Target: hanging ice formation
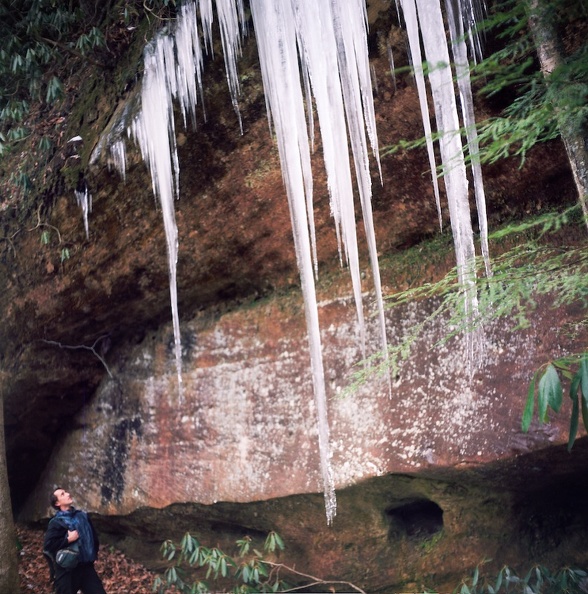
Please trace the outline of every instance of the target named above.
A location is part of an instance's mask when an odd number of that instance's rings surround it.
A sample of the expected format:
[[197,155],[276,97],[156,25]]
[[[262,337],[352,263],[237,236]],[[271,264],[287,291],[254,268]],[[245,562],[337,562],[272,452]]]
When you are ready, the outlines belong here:
[[[438,0],[400,0],[405,19],[424,125],[430,165],[434,172],[436,167],[431,138],[426,89],[424,81],[420,48],[422,43],[429,68],[428,78],[433,99],[441,158],[457,262],[458,278],[464,294],[465,315],[471,319],[476,317],[478,309],[476,286],[475,246],[468,197],[468,181],[461,137],[459,117],[441,7]],[[491,274],[488,244],[488,233],[485,200],[481,169],[478,156],[478,146],[463,21],[466,20],[470,39],[477,39],[472,44],[472,50],[479,48],[479,40],[471,33],[477,8],[470,0],[446,0],[447,15],[463,117],[471,157],[482,249],[487,275]],[[481,355],[482,343],[480,332],[465,334],[470,371],[474,369]],[[439,214],[441,220],[438,190],[435,185],[435,192]]]
[[[460,4],[454,0],[446,0],[446,11],[450,34],[452,51],[454,58],[457,82],[460,95],[463,121],[465,128],[472,169],[480,233],[481,250],[483,257],[487,276],[491,276],[491,271],[488,240],[488,230],[485,195],[479,153],[479,149],[474,110],[464,26],[465,18]],[[478,36],[474,34],[470,27],[467,39],[478,40]],[[475,49],[479,47],[479,42],[471,46],[475,56]],[[473,7],[467,14],[474,14]]]
[[[326,396],[315,283],[317,264],[313,216],[313,184],[310,161],[313,127],[311,95],[315,103],[321,134],[332,211],[342,254],[350,268],[362,346],[365,350],[365,333],[350,164],[344,147],[351,146],[375,286],[384,356],[387,356],[385,323],[371,205],[370,146],[379,168],[378,146],[367,49],[367,14],[364,0],[252,0],[250,5],[259,52],[269,123],[275,130],[289,206],[304,299],[315,398],[318,414],[319,445],[327,520],[331,524],[337,509],[330,457]],[[202,55],[198,16],[206,50],[212,51],[213,0],[196,0],[182,4],[175,29],[163,32],[145,49],[145,71],[141,93],[141,108],[130,129],[151,172],[153,190],[162,207],[166,235],[178,382],[181,387],[181,348],[177,302],[176,273],[178,241],[173,202],[178,197],[179,179],[172,100],[179,101],[185,124],[189,114],[194,120],[198,94],[202,92]],[[457,115],[451,74],[440,68],[428,76],[433,93],[438,129],[443,132],[440,142],[460,279],[469,294],[471,307],[476,308],[473,234],[469,217],[467,187]],[[433,64],[449,61],[438,0],[403,0],[414,60],[417,56],[419,20],[427,58]],[[236,61],[245,27],[243,0],[216,0],[216,14],[219,20],[228,83],[235,109],[239,92]],[[116,142],[111,146],[112,160],[124,175],[125,149]],[[416,70],[422,109],[426,109],[423,73]],[[429,144],[429,154],[434,172],[433,150]],[[309,115],[304,110],[305,97]]]
[[89,238],[89,227],[88,216],[92,209],[92,196],[88,190],[87,186],[81,191],[75,190],[75,195],[78,206],[82,209],[84,225],[87,240]]
[[[330,459],[326,396],[314,276],[317,272],[316,244],[314,230],[310,156],[311,148],[306,126],[313,126],[311,111],[307,119],[304,113],[304,94],[309,107],[312,93],[316,104],[323,145],[332,209],[340,245],[351,272],[362,349],[365,355],[365,329],[350,164],[341,154],[341,148],[351,143],[377,296],[383,351],[387,356],[384,314],[371,209],[371,185],[368,150],[370,145],[379,164],[376,131],[367,51],[366,12],[361,0],[339,3],[328,0],[279,2],[275,0],[260,0],[250,4],[256,32],[270,124],[275,130],[290,209],[305,305],[314,392],[318,415],[319,447],[327,517],[330,524],[336,512],[336,501]],[[197,17],[199,13],[205,48],[212,48],[212,0],[200,0],[183,4],[174,31],[163,31],[145,50],[145,70],[141,93],[141,107],[128,132],[139,144],[143,158],[151,172],[153,190],[162,208],[170,269],[170,288],[178,381],[181,386],[181,349],[176,282],[176,269],[178,242],[173,203],[178,196],[179,178],[172,100],[179,101],[185,124],[189,115],[194,119],[198,93],[201,89],[202,53]],[[242,0],[216,0],[216,11],[221,32],[229,89],[236,108],[239,89],[235,58],[240,51],[240,36],[246,31]],[[113,165],[125,175],[125,149],[119,138],[110,148]]]
[[[371,210],[371,182],[369,170],[367,129],[372,148],[377,156],[377,144],[367,52],[365,7],[358,1],[332,3],[327,0],[308,2],[277,2],[273,0],[261,0],[251,5],[269,116],[275,130],[290,209],[303,292],[311,357],[313,383],[318,415],[319,443],[327,516],[329,524],[336,512],[336,501],[329,454],[329,435],[320,333],[313,270],[316,265],[309,141],[304,110],[304,90],[311,89],[315,102],[320,128],[332,210],[338,235],[341,240],[351,274],[361,342],[365,354],[365,334],[353,193],[349,161],[341,147],[347,147],[346,121],[348,125],[378,301],[383,350],[387,353],[384,315]],[[299,56],[303,70],[301,82]]]

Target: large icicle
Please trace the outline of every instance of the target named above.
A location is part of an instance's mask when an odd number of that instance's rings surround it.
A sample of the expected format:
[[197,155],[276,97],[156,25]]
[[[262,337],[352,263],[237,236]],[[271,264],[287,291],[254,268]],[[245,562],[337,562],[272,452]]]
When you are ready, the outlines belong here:
[[131,127],[132,134],[139,144],[143,158],[150,169],[153,191],[161,206],[166,237],[170,283],[170,294],[174,335],[174,346],[179,390],[181,395],[182,378],[181,344],[177,295],[177,271],[178,237],[174,208],[174,199],[177,195],[179,184],[179,172],[175,139],[175,129],[173,113],[172,98],[177,92],[177,86],[173,39],[166,35],[161,35],[145,49],[145,68],[141,96],[142,106],[141,111],[134,120]]
[[[359,191],[373,277],[384,361],[388,362],[388,353],[385,316],[371,202],[371,182],[366,131],[381,174],[372,90],[367,45],[367,16],[365,3],[361,0],[349,0],[345,3],[331,0],[337,45],[339,72],[341,78],[346,116]],[[391,394],[391,381],[388,375],[389,396]]]
[[[365,326],[362,302],[362,297],[353,190],[348,152],[341,149],[348,146],[342,91],[340,82],[335,34],[329,0],[318,0],[303,9],[300,5],[296,7],[296,29],[303,58],[303,67],[311,83],[320,127],[324,159],[331,203],[331,208],[338,234],[342,240],[351,275],[363,354],[365,359]],[[309,209],[309,219],[313,210]]]
[[295,15],[289,2],[276,2],[272,0],[257,0],[251,5],[265,90],[274,125],[290,209],[296,251],[303,291],[315,397],[318,417],[319,445],[327,519],[330,524],[336,512],[336,498],[330,461],[329,430],[326,405],[326,395],[319,325],[308,224],[307,203],[308,177],[311,173],[308,140],[299,72],[294,23]]
[[[366,16],[365,5],[359,0],[342,3],[331,0],[277,2],[266,0],[251,4],[270,118],[274,123],[290,207],[305,304],[313,373],[314,390],[319,419],[319,443],[328,523],[332,521],[336,504],[329,452],[329,434],[318,316],[312,270],[314,231],[308,138],[303,120],[304,114],[302,85],[306,89],[310,80],[319,120],[332,211],[338,233],[342,238],[346,257],[350,267],[362,344],[366,344],[352,183],[347,152],[348,141],[345,129],[346,121],[350,132],[349,138],[353,154],[374,279],[384,354],[387,358],[385,321],[371,204],[371,179],[369,167],[367,132],[379,165],[377,139],[367,47]],[[299,47],[304,85],[300,81],[295,40]]]
[[432,180],[436,202],[440,229],[442,227],[442,215],[439,188],[436,171],[436,162],[434,152],[425,80],[422,65],[422,58],[415,0],[401,0],[401,3],[405,21],[414,73],[420,105],[423,124],[425,135],[428,157],[432,175]]
[[[439,140],[457,264],[458,278],[464,293],[465,315],[473,318],[477,313],[475,251],[468,196],[468,184],[460,132],[460,126],[449,56],[440,4],[426,0],[416,0],[426,58],[430,67],[429,78],[434,104],[437,126],[440,136]],[[470,369],[473,368],[475,358],[479,352],[476,336],[466,333],[467,351],[470,357]]]
[[461,101],[463,119],[466,131],[469,152],[474,181],[474,185],[480,232],[480,242],[487,276],[491,276],[491,270],[488,239],[488,229],[485,194],[479,154],[479,146],[475,120],[474,108],[470,77],[470,72],[464,35],[463,19],[459,2],[452,0],[446,0],[446,10],[452,44],[452,49],[455,63],[456,75]]

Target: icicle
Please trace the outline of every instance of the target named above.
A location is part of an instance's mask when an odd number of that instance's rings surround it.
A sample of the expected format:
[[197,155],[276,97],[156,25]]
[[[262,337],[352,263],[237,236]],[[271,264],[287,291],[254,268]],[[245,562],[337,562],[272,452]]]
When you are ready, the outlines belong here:
[[170,295],[174,336],[174,348],[179,390],[182,395],[182,376],[181,343],[177,297],[177,271],[178,237],[174,208],[174,200],[177,196],[179,184],[179,172],[175,139],[175,127],[173,114],[172,97],[177,91],[176,71],[172,39],[165,35],[161,35],[145,49],[145,70],[141,94],[141,112],[134,120],[131,127],[131,133],[139,144],[143,158],[150,170],[154,195],[158,198],[161,206],[166,237],[170,283]]
[[109,168],[111,163],[115,170],[120,174],[124,182],[126,179],[126,146],[123,140],[119,139],[110,146],[111,161],[109,161]]
[[[354,203],[352,182],[347,151],[342,151],[340,147],[346,147],[348,143],[345,127],[345,115],[340,82],[338,74],[337,49],[329,1],[321,0],[303,9],[298,5],[296,14],[299,43],[303,57],[303,69],[307,72],[312,86],[320,127],[332,212],[338,233],[341,237],[352,279],[363,354],[365,359],[365,325],[363,313]],[[311,208],[307,216],[312,217]]]
[[442,217],[439,188],[436,171],[436,162],[434,152],[426,88],[422,65],[421,51],[415,0],[401,0],[402,7],[409,41],[410,57],[413,67],[414,73],[419,99],[426,142],[429,164],[431,169],[433,186],[437,209],[440,229],[442,229]]
[[206,50],[213,53],[213,47],[212,26],[214,18],[212,7],[212,0],[199,0],[198,4],[203,31]]
[[482,41],[479,33],[476,29],[477,23],[482,21],[486,12],[485,3],[483,0],[457,0],[461,17],[460,17],[462,28],[466,31],[471,50],[473,62],[476,63],[478,59],[482,59],[483,55],[482,48]]
[[80,191],[76,190],[75,195],[78,206],[82,209],[86,238],[89,239],[89,227],[88,216],[92,209],[92,197],[89,193],[86,185],[84,191]]
[[452,0],[446,0],[446,9],[456,70],[456,76],[459,90],[463,116],[472,168],[480,234],[481,249],[485,265],[486,275],[491,276],[491,269],[488,240],[488,227],[486,211],[486,204],[482,173],[479,155],[479,147],[475,121],[474,109],[467,52],[459,4],[455,5]]
[[176,55],[177,59],[176,68],[177,92],[185,127],[187,123],[187,114],[191,115],[192,123],[195,124],[195,108],[198,102],[198,91],[203,94],[202,85],[203,56],[199,36],[197,22],[196,7],[194,3],[187,3],[182,5],[175,34]]
[[[365,4],[358,0],[341,3],[331,0],[334,28],[337,44],[338,71],[341,79],[346,117],[358,185],[375,292],[384,361],[388,362],[388,354],[385,317],[371,203],[371,179],[365,130],[367,131],[371,147],[377,161],[381,179],[381,172],[373,102],[372,98],[368,55]],[[388,389],[391,396],[391,381],[388,375]]]
[[265,89],[274,124],[291,215],[295,245],[305,305],[307,328],[311,357],[313,384],[318,417],[319,446],[327,520],[330,525],[336,513],[336,499],[330,461],[329,428],[327,419],[326,396],[318,316],[309,233],[307,203],[308,177],[311,173],[305,117],[299,76],[293,11],[289,2],[274,2],[270,0],[259,0],[251,4]]
[[[417,7],[426,57],[431,68],[429,74],[435,109],[437,128],[440,133],[440,149],[456,256],[459,282],[464,293],[465,315],[473,319],[477,314],[478,309],[476,287],[475,251],[468,198],[468,184],[460,132],[460,127],[446,38],[440,6],[427,0],[417,0]],[[474,360],[480,351],[476,342],[479,337],[466,332],[466,342],[468,343],[469,367],[471,371],[475,364]]]
[[391,74],[393,82],[393,86],[395,93],[397,89],[397,87],[395,72],[395,67],[393,53],[391,45],[389,41],[387,41],[387,54],[389,62]]
[[241,55],[241,47],[240,34],[243,30],[239,23],[244,23],[244,13],[242,4],[242,0],[237,0],[239,6],[235,5],[235,0],[217,0],[216,4],[219,21],[227,79],[228,84],[234,109],[238,117],[241,135],[243,132],[242,122],[238,105],[238,98],[240,90],[236,64],[237,57]]
[[373,151],[379,162],[369,63],[367,54],[365,5],[358,2],[346,2],[345,6],[333,1],[302,2],[293,0],[291,4],[266,0],[251,4],[266,94],[277,137],[283,173],[289,201],[306,310],[315,396],[319,420],[319,443],[328,523],[332,521],[336,503],[329,458],[329,428],[327,419],[319,326],[314,284],[311,280],[312,210],[312,187],[308,185],[307,136],[303,121],[302,94],[292,27],[294,17],[304,76],[307,69],[312,88],[319,121],[332,210],[336,225],[341,231],[345,253],[351,273],[362,342],[365,336],[353,196],[349,163],[341,154],[341,148],[348,145],[345,133],[345,120],[349,126],[351,142],[375,283],[384,352],[387,357],[385,322],[371,208],[371,180],[365,130],[367,129]]
[[374,90],[376,95],[377,95],[379,91],[377,78],[375,68],[372,64],[370,67],[370,71]]

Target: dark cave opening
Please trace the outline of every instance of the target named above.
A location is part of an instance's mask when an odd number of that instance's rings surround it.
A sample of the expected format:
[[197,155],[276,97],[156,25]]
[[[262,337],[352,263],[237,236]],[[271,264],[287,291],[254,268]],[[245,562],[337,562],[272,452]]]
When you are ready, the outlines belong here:
[[443,529],[443,511],[441,507],[434,502],[427,499],[417,499],[403,502],[386,510],[386,516],[390,525],[389,534],[390,539],[396,538],[402,536],[415,539],[428,538],[439,532]]

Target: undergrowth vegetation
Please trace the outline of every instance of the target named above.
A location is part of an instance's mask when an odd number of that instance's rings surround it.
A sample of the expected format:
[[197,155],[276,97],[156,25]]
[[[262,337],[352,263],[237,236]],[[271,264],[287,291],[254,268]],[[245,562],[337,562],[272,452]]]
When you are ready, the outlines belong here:
[[[169,565],[164,574],[155,579],[152,591],[161,594],[177,592],[184,594],[203,594],[227,590],[235,594],[306,591],[355,592],[366,594],[362,587],[349,582],[317,578],[278,561],[279,555],[286,547],[278,533],[272,531],[266,537],[262,552],[255,548],[252,539],[246,536],[236,541],[237,552],[233,556],[216,547],[209,548],[203,545],[191,533],[186,533],[179,544],[167,539],[161,546],[162,555]],[[482,563],[474,571],[473,575],[463,579],[454,590],[453,594],[584,594],[588,589],[588,573],[581,569],[565,568],[554,571],[542,565],[535,565],[522,576],[508,566],[503,566],[496,575],[486,575],[481,571]],[[433,583],[432,588],[424,590],[428,594],[433,594],[437,591]]]
[[[358,367],[345,394],[353,393],[372,374],[398,375],[404,362],[410,357],[415,343],[427,328],[442,321],[445,330],[439,341],[429,347],[436,349],[455,337],[482,334],[487,326],[500,320],[514,333],[531,327],[533,313],[541,300],[554,309],[575,306],[583,310],[588,307],[588,251],[583,243],[566,242],[565,237],[577,237],[586,232],[579,205],[560,213],[553,212],[507,226],[490,235],[491,245],[503,251],[492,258],[492,276],[483,276],[484,263],[480,257],[477,263],[479,274],[477,281],[478,310],[475,316],[471,316],[464,307],[464,293],[459,284],[456,267],[439,280],[397,292],[387,298],[387,305],[392,308],[427,300],[434,304],[431,312],[409,328],[388,350],[388,359],[380,352],[370,358],[368,364]],[[522,417],[522,430],[528,431],[534,416],[536,402],[539,423],[547,423],[549,410],[559,412],[563,402],[563,383],[569,382],[568,394],[571,400],[570,427],[568,449],[572,448],[577,435],[580,415],[584,426],[588,431],[588,345],[584,350],[547,361],[539,368],[530,370],[527,404]],[[586,331],[586,319],[559,330],[573,339]],[[504,248],[507,241],[514,247]]]

